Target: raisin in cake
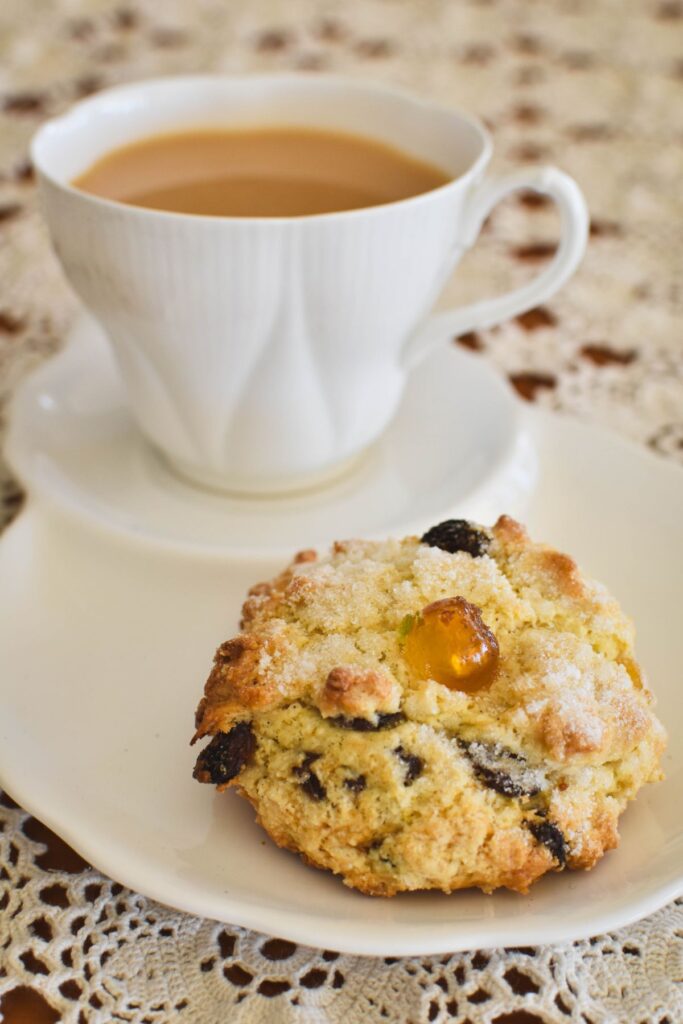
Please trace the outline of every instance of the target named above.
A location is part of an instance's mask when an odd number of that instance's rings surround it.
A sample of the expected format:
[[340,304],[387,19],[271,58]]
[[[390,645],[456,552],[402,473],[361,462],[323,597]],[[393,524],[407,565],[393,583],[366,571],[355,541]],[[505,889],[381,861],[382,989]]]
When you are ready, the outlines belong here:
[[643,784],[658,780],[665,733],[652,712],[652,698],[633,654],[633,626],[603,587],[581,575],[572,558],[530,540],[523,527],[504,515],[490,531],[461,520],[446,521],[419,537],[377,542],[355,540],[337,543],[326,557],[303,551],[279,577],[251,589],[243,610],[242,633],[220,646],[196,714],[196,739],[212,737],[196,759],[195,778],[223,789],[232,785],[253,804],[260,822],[278,844],[300,853],[310,864],[338,873],[345,883],[369,894],[391,895],[403,890],[506,887],[523,892],[546,871],[590,867],[618,842],[618,817]]

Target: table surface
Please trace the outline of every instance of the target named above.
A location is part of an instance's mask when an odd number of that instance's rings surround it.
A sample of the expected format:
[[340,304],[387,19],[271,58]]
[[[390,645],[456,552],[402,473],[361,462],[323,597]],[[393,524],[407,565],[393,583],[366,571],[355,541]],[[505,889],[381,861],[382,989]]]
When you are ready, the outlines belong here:
[[[0,398],[2,409],[21,377],[58,348],[77,307],[50,252],[38,211],[27,143],[41,121],[101,87],[154,74],[192,71],[327,70],[398,83],[431,98],[470,110],[484,119],[494,135],[494,172],[540,162],[555,162],[577,178],[591,207],[591,237],[586,257],[576,277],[552,302],[502,326],[457,340],[495,365],[525,399],[605,425],[683,464],[683,350],[680,325],[683,311],[683,2],[670,0],[350,0],[343,6],[324,0],[168,0],[163,5],[147,0],[3,0],[0,19]],[[538,1022],[683,1020],[683,906],[674,904],[644,922],[615,934],[565,946],[378,961],[313,950],[169,911],[105,878],[4,795],[0,803],[0,1013],[6,1022],[99,1021],[441,1021],[531,1024]],[[442,303],[464,302],[517,285],[536,272],[553,251],[558,229],[552,208],[540,197],[523,195],[496,208],[479,242],[445,292]],[[20,512],[23,494],[5,470],[0,475],[3,521]]]

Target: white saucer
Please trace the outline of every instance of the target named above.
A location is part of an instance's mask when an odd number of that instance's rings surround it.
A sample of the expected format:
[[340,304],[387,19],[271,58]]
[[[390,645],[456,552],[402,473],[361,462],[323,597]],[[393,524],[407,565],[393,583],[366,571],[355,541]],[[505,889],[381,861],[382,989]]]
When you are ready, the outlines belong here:
[[343,476],[319,491],[274,499],[232,497],[196,488],[176,476],[139,435],[130,416],[117,370],[101,333],[93,321],[84,317],[77,325],[64,351],[27,379],[13,401],[5,456],[30,491],[100,529],[165,548],[237,559],[268,557],[288,558],[293,550],[327,542],[332,537],[416,533],[455,512],[486,523],[502,506],[521,515],[535,479],[535,459],[521,420],[520,404],[505,383],[484,361],[446,344],[412,374],[399,411],[387,434]]
[[0,783],[19,801],[106,873],[136,890],[178,908],[319,947],[372,955],[430,954],[500,945],[533,945],[571,940],[623,926],[683,893],[683,701],[681,695],[683,576],[681,533],[683,472],[613,437],[549,415],[531,411],[526,418],[541,455],[541,478],[527,515],[532,533],[574,553],[589,571],[605,581],[637,621],[641,657],[659,697],[660,714],[671,733],[664,783],[646,788],[623,817],[621,845],[591,872],[546,876],[527,897],[506,893],[413,894],[388,900],[363,897],[273,845],[254,823],[252,810],[233,793],[217,796],[191,779],[195,751],[188,746],[194,710],[216,644],[232,634],[245,587],[278,565],[243,565],[119,543],[54,512],[34,497],[0,541]]

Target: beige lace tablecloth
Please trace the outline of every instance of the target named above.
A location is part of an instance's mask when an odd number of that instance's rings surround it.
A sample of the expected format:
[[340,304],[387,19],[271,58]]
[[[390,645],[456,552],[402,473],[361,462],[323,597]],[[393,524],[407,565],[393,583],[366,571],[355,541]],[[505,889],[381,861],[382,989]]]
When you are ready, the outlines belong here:
[[[291,69],[340,71],[399,83],[445,103],[465,107],[484,117],[496,140],[495,169],[552,160],[574,175],[586,193],[592,216],[591,243],[581,271],[556,300],[499,328],[459,340],[499,367],[524,397],[611,427],[683,463],[683,4],[680,0],[403,0],[135,0],[1,0],[0,19],[0,397],[2,405],[23,375],[58,347],[76,307],[51,254],[37,212],[27,142],[41,120],[101,86],[157,73]],[[371,960],[312,950],[171,911],[126,890],[88,867],[7,799],[0,807],[0,1009],[9,1021],[138,1022],[409,1022],[656,1024],[683,1022],[683,902],[612,936],[551,948],[510,950],[422,959]],[[465,261],[448,299],[471,299],[523,281],[552,251],[557,230],[552,208],[534,196],[523,196],[496,209],[479,246]],[[20,490],[6,473],[1,482],[6,519],[22,504]]]

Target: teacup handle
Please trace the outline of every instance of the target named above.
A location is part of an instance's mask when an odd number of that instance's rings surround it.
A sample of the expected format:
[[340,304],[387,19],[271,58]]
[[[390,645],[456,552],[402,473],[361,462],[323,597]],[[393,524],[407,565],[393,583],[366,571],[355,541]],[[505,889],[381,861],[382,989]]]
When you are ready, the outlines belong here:
[[529,283],[495,298],[480,301],[464,307],[432,314],[410,340],[404,351],[404,367],[412,368],[442,342],[474,330],[489,327],[518,315],[548,300],[573,274],[585,250],[589,220],[585,200],[578,186],[571,177],[553,166],[534,170],[526,170],[506,176],[498,180],[487,180],[478,186],[471,197],[465,215],[464,233],[458,244],[464,249],[470,248],[477,239],[484,221],[494,206],[507,195],[518,190],[531,191],[548,196],[556,203],[560,215],[561,235],[559,246],[549,265]]

